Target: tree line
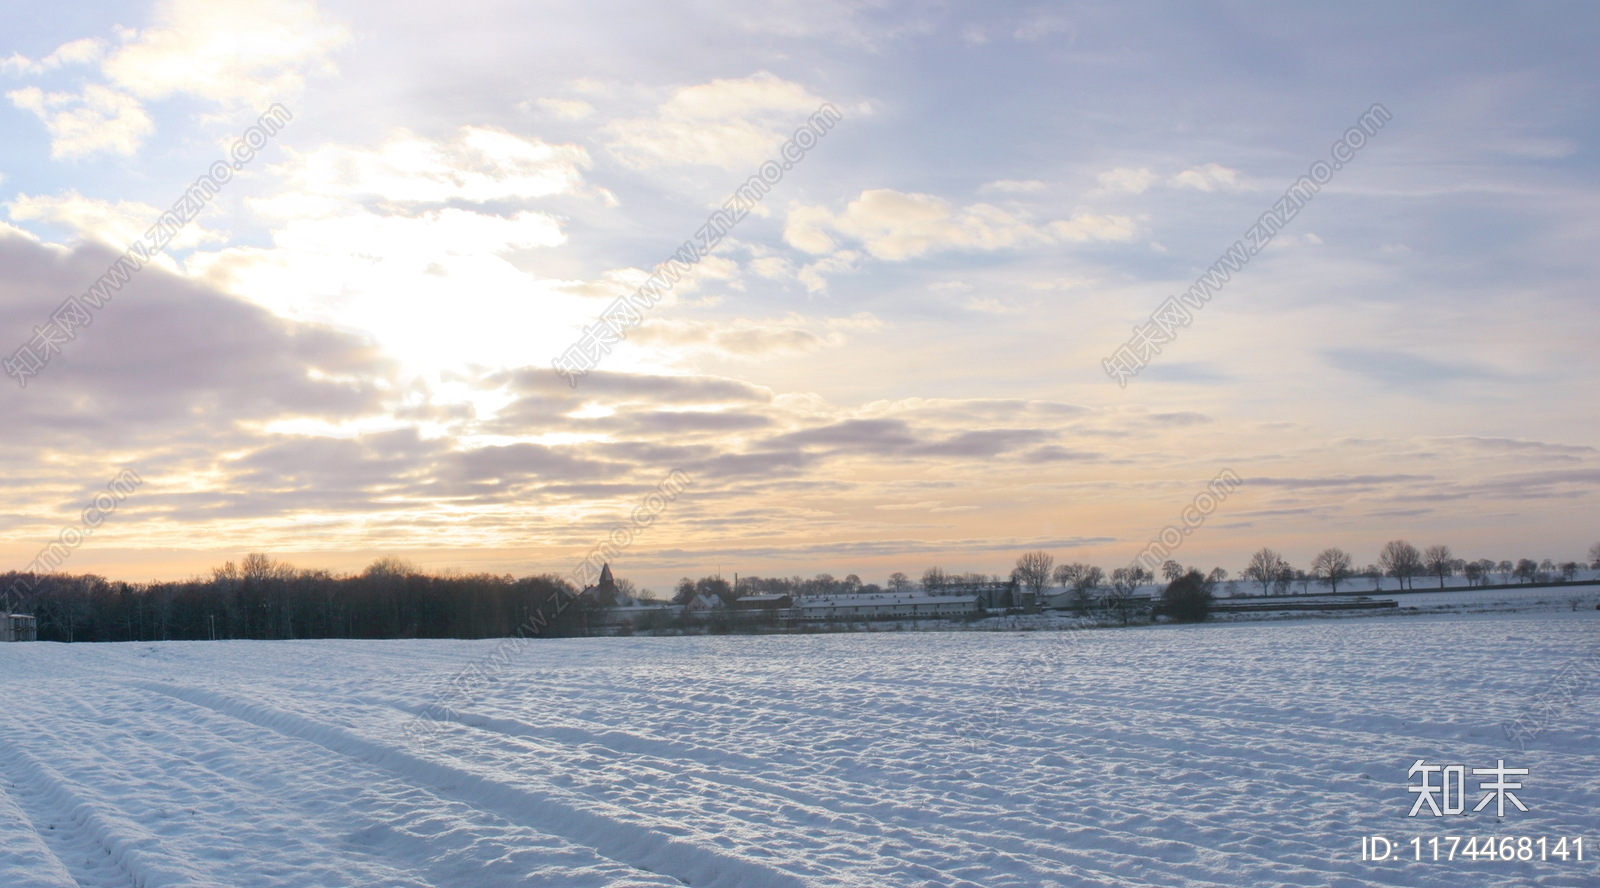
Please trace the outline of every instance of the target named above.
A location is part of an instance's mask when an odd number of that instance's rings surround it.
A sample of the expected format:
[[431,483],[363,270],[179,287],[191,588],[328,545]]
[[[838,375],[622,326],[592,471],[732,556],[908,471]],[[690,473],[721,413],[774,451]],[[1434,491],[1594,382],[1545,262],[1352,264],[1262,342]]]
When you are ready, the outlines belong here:
[[[1484,559],[1470,561],[1458,558],[1447,545],[1434,545],[1421,550],[1402,539],[1388,542],[1382,548],[1375,563],[1359,568],[1350,554],[1336,547],[1325,549],[1313,558],[1309,571],[1297,569],[1271,548],[1263,548],[1253,554],[1243,576],[1261,587],[1262,594],[1285,594],[1298,582],[1303,593],[1314,583],[1327,586],[1336,593],[1340,584],[1359,578],[1373,580],[1375,589],[1381,590],[1384,578],[1395,579],[1397,589],[1414,589],[1417,577],[1436,579],[1438,588],[1444,588],[1447,579],[1460,575],[1471,587],[1491,584],[1498,573],[1502,584],[1524,583],[1571,582],[1586,565],[1577,561],[1555,562],[1548,558],[1538,562],[1526,557],[1516,561]],[[1600,541],[1588,551],[1589,565],[1600,570]]]
[[[586,635],[596,610],[604,605],[557,575],[428,574],[399,559],[382,557],[354,576],[300,568],[253,553],[237,565],[230,561],[207,578],[130,584],[93,575],[0,573],[0,589],[13,590],[13,608],[36,615],[40,640],[75,641],[356,638],[484,638],[516,635],[536,614],[548,621],[540,635]],[[1135,564],[1110,571],[1080,562],[1057,564],[1048,552],[1021,554],[1009,577],[927,568],[916,582],[903,572],[893,572],[883,586],[821,573],[812,578],[743,576],[734,585],[720,576],[681,579],[670,600],[681,605],[700,593],[728,603],[749,594],[785,594],[795,597],[918,592],[937,595],[1006,583],[1041,596],[1049,588],[1062,587],[1070,607],[1083,614],[1098,608],[1127,622],[1134,611],[1140,586],[1165,580],[1159,606],[1174,617],[1204,613],[1217,587],[1230,577],[1220,566],[1207,573],[1169,559],[1156,570]],[[1255,552],[1239,579],[1259,585],[1263,595],[1286,594],[1295,586],[1325,585],[1334,592],[1354,579],[1395,579],[1398,588],[1413,588],[1417,577],[1434,578],[1441,589],[1448,578],[1461,575],[1473,586],[1491,583],[1569,581],[1585,566],[1579,562],[1460,560],[1442,544],[1420,550],[1401,539],[1384,545],[1375,563],[1358,568],[1352,556],[1335,547],[1315,555],[1308,571],[1297,569],[1270,547]],[[646,603],[658,600],[649,590],[636,590],[629,580],[617,579],[616,592]],[[1589,549],[1590,566],[1600,570],[1600,542]]]
[[564,579],[551,574],[519,578],[488,574],[431,575],[397,558],[380,558],[357,575],[335,576],[324,570],[303,570],[254,553],[237,565],[231,562],[213,570],[211,577],[168,582],[130,583],[89,575],[8,573],[0,576],[0,589],[12,590],[22,599],[12,607],[36,615],[39,639],[67,642],[233,639],[390,638],[480,638],[512,636],[536,613],[550,620],[540,635],[585,634],[595,604]]

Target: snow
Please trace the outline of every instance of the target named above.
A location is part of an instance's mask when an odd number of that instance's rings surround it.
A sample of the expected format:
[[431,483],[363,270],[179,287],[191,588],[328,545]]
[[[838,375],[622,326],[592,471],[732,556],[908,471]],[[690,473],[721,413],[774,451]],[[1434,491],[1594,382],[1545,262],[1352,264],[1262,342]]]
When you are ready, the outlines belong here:
[[[403,730],[455,671],[490,654],[495,641],[351,641],[0,645],[9,699],[0,716],[0,886],[705,886],[1014,886],[1461,885],[1595,885],[1600,852],[1600,686],[1578,695],[1523,752],[1501,730],[1564,666],[1600,652],[1600,611],[1535,612],[1261,622],[1062,632],[882,632],[815,635],[572,639],[530,643],[430,740],[408,745]],[[1527,767],[1524,814],[1410,821],[1406,769],[1415,761]],[[1586,862],[1361,862],[1361,837],[1449,834],[1586,837]]]

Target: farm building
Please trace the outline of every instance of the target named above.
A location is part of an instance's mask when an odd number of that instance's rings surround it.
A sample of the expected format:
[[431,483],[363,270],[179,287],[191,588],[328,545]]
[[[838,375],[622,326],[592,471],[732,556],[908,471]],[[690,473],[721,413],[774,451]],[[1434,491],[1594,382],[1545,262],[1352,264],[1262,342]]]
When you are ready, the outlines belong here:
[[933,596],[918,594],[892,594],[886,595],[833,596],[802,601],[798,608],[805,619],[867,619],[945,617],[980,613],[983,607],[979,595]]
[[687,611],[691,613],[703,613],[722,609],[726,606],[721,598],[715,595],[698,594],[686,604]]
[[0,642],[37,641],[37,622],[35,616],[20,614],[0,614]]
[[733,603],[733,607],[738,610],[774,610],[790,608],[793,604],[790,595],[780,594],[756,594],[754,595],[747,595],[737,599]]

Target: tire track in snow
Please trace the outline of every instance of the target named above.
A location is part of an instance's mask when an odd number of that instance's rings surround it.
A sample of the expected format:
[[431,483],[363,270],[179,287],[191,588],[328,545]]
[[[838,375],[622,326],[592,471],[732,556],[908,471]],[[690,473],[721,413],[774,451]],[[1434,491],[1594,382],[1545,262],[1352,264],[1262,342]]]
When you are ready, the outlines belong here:
[[[252,885],[272,882],[264,873],[292,870],[314,885],[379,884],[396,888],[429,888],[427,883],[381,861],[364,860],[349,882],[324,864],[345,855],[349,849],[306,840],[303,830],[285,836],[282,823],[308,824],[328,814],[311,810],[289,810],[284,774],[295,771],[278,771],[276,780],[251,779],[260,772],[271,774],[282,750],[249,739],[275,741],[281,747],[304,744],[251,725],[256,738],[241,738],[182,717],[198,707],[165,697],[155,699],[167,707],[138,708],[139,694],[111,694],[111,706],[97,706],[67,691],[52,694],[53,713],[67,716],[75,723],[96,725],[91,737],[63,735],[74,772],[97,774],[93,791],[109,805],[141,812],[146,823],[157,817],[168,854],[205,859],[208,885]],[[236,860],[245,862],[246,873],[226,869]],[[219,721],[223,719],[210,709],[197,709]]]
[[[659,775],[648,783],[656,792],[677,781],[681,797],[710,800],[726,790],[741,795],[735,803],[779,822],[761,824],[785,835],[827,836],[827,843],[809,853],[831,855],[830,866],[869,872],[881,880],[904,862],[886,859],[863,844],[897,844],[918,849],[923,859],[935,852],[943,858],[935,868],[946,875],[970,866],[972,861],[1005,858],[1030,870],[1029,879],[1072,876],[1078,884],[1090,884],[1089,872],[1117,875],[1105,884],[1165,886],[1172,872],[1128,865],[1129,860],[1150,860],[1178,845],[1197,856],[1210,849],[1185,843],[1153,839],[1150,835],[1084,820],[1074,824],[1025,824],[1003,810],[994,812],[988,826],[1014,826],[1013,831],[976,829],[946,812],[895,802],[881,796],[882,787],[810,773],[807,779],[833,787],[832,798],[802,790],[746,772],[725,773],[706,753],[742,760],[746,757],[675,740],[663,740],[667,753],[647,752],[640,747],[653,741],[613,729],[587,735],[599,746],[627,757],[626,766]],[[448,721],[472,730],[521,741],[543,743],[567,750],[583,729],[574,727],[540,728],[520,721],[465,712]],[[721,816],[696,809],[688,813],[701,822]],[[1222,888],[1194,873],[1187,884]],[[650,801],[665,808],[676,800],[659,796]],[[925,847],[933,835],[945,842],[942,848]],[[528,744],[528,751],[549,755],[553,750]],[[853,852],[850,861],[836,859],[844,851]],[[699,767],[691,771],[682,767],[686,759]],[[925,793],[931,803],[938,793]]]
[[15,788],[14,798],[33,824],[35,832],[77,885],[96,888],[186,888],[208,888],[211,884],[164,852],[157,835],[93,799],[92,793],[74,785],[52,767],[27,753],[15,741],[0,741],[0,766]]
[[[236,749],[227,774],[214,786],[224,797],[252,799],[251,809],[268,809],[267,824],[297,823],[289,840],[323,861],[343,858],[346,867],[334,874],[312,873],[302,861],[276,860],[272,866],[315,885],[470,886],[523,885],[554,870],[574,873],[574,880],[631,888],[662,888],[680,883],[668,877],[643,878],[630,866],[600,856],[590,849],[419,786],[378,765],[190,701],[162,695],[169,707],[158,711],[173,724],[161,725],[163,737],[205,735],[213,748],[207,755]],[[313,775],[316,780],[285,780],[285,775]],[[347,869],[359,860],[361,871]]]
[[10,888],[78,888],[79,883],[43,839],[33,821],[7,793],[6,788],[16,792],[16,785],[7,780],[5,788],[0,788],[0,882]]
[[345,729],[315,721],[268,704],[240,701],[209,690],[152,682],[134,682],[135,686],[191,703],[380,767],[435,793],[452,796],[516,822],[523,823],[586,846],[611,859],[651,873],[665,874],[695,888],[809,888],[807,881],[791,873],[672,836],[643,822],[635,812],[573,793],[506,784],[474,772],[416,756],[401,749],[371,742]]

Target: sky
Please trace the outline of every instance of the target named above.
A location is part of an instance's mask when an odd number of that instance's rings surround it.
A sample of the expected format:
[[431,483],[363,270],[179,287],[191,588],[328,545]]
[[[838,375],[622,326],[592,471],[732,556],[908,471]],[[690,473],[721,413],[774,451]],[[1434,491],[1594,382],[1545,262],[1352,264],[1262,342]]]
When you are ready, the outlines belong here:
[[[926,567],[1005,574],[1024,550],[1112,567],[1128,563],[1225,470],[1244,482],[1179,540],[1173,559],[1239,573],[1255,548],[1273,546],[1300,568],[1331,545],[1368,564],[1388,539],[1450,545],[1463,558],[1579,560],[1600,535],[1596,333],[1599,11],[1590,4],[969,4],[872,2],[396,3],[163,0],[154,3],[0,4],[0,357],[15,362],[68,297],[83,293],[275,105],[290,118],[34,375],[0,379],[0,559],[22,570],[127,469],[143,480],[60,568],[130,580],[186,578],[249,552],[342,572],[394,554],[431,570],[566,574],[621,527],[615,572],[660,591],[684,574],[918,576]],[[826,104],[840,116],[722,238],[574,385],[551,364],[681,247]],[[1380,119],[1264,246],[1120,385],[1103,363],[1276,206],[1377,105]],[[642,528],[629,517],[675,471],[689,483]]]

